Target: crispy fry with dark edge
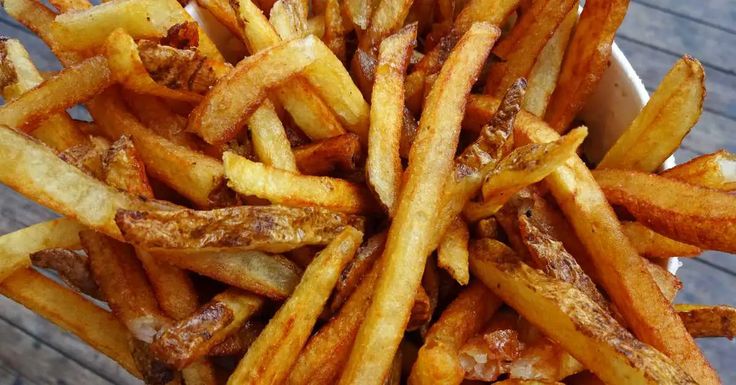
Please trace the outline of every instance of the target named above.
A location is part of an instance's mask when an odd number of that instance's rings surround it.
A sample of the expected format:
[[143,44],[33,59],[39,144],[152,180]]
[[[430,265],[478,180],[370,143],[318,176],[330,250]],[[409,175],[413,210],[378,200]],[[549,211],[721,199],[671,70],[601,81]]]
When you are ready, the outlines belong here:
[[196,250],[190,251],[160,251],[154,253],[155,257],[165,263],[186,269],[262,296],[278,300],[286,299],[296,286],[301,278],[302,271],[297,265],[281,255],[271,255],[257,251],[221,251],[211,252]]
[[632,245],[640,255],[650,258],[689,257],[700,255],[703,250],[698,247],[674,240],[663,235],[657,233],[638,222],[632,221],[622,222],[622,230]]
[[677,367],[673,361],[655,349],[639,341],[620,325],[602,308],[586,295],[570,284],[547,276],[523,263],[508,247],[495,240],[480,240],[472,243],[470,264],[472,272],[491,290],[546,334],[557,341],[569,352],[586,366],[609,383],[646,384],[697,384],[686,373]]
[[593,0],[586,3],[572,37],[564,57],[557,85],[548,105],[545,116],[545,121],[558,132],[564,132],[582,108],[608,66],[611,53],[611,47],[616,31],[623,20],[628,8],[629,0]]
[[290,298],[282,306],[249,349],[228,380],[228,384],[280,384],[285,380],[299,353],[309,337],[313,327],[343,268],[354,255],[361,243],[362,233],[354,228],[347,226],[323,251],[319,253],[305,271],[301,281]]
[[639,114],[608,151],[598,165],[598,168],[630,169],[646,172],[655,172],[664,162],[680,146],[681,142],[698,120],[702,111],[705,94],[705,72],[699,61],[689,56],[685,56],[678,60],[666,75]]
[[302,174],[311,175],[327,175],[337,170],[342,171],[355,171],[362,156],[360,141],[358,136],[352,133],[348,133],[302,146],[294,148],[293,151],[298,169]]
[[458,353],[465,341],[480,331],[495,312],[501,305],[501,301],[486,288],[482,283],[475,281],[462,291],[454,301],[445,309],[440,317],[431,327],[425,337],[425,343],[420,349],[408,380],[408,385],[427,385],[431,384],[456,385],[461,383],[464,376],[464,371],[461,366]]
[[675,298],[678,292],[682,287],[682,283],[675,275],[671,273],[665,268],[651,261],[647,261],[646,266],[647,270],[653,278],[659,289],[667,300],[671,303]]
[[112,144],[107,153],[103,159],[103,178],[105,182],[112,186],[137,196],[148,198],[153,198],[153,193],[149,184],[143,163],[131,139],[127,136],[121,136],[117,141]]
[[115,218],[127,241],[147,249],[201,249],[215,251],[223,249],[236,248],[243,250],[256,249],[273,252],[283,252],[307,245],[324,245],[328,243],[348,225],[362,229],[362,218],[336,213],[320,208],[290,208],[279,206],[240,206],[206,211],[185,210],[165,211],[120,211]]
[[334,294],[330,306],[330,311],[335,312],[340,309],[365,278],[369,271],[371,271],[383,252],[386,240],[387,234],[385,231],[372,236],[365,241],[358,250],[355,256],[348,264],[341,274],[336,284]]
[[204,356],[215,346],[237,331],[246,321],[262,307],[264,301],[259,297],[249,294],[238,289],[231,288],[217,295],[210,301],[188,317],[179,321],[156,336],[150,347],[152,352],[161,360],[177,368],[182,368]]
[[401,133],[403,124],[404,98],[404,77],[412,49],[416,43],[417,25],[413,23],[385,39],[380,44],[378,59],[371,96],[370,127],[368,135],[368,152],[366,162],[366,181],[386,211],[392,216],[395,212],[400,189],[403,169],[399,152]]
[[492,45],[500,33],[498,29],[486,23],[475,23],[462,38],[443,67],[426,102],[426,108],[420,121],[418,134],[411,151],[406,181],[403,188],[394,220],[391,225],[384,254],[385,268],[378,281],[373,301],[357,336],[355,346],[340,380],[339,384],[381,384],[390,367],[393,354],[397,349],[410,314],[412,298],[420,283],[427,257],[435,246],[436,233],[434,221],[440,208],[443,188],[451,173],[466,98]]
[[677,179],[688,183],[724,191],[732,191],[736,190],[736,156],[728,151],[721,150],[714,153],[703,155],[664,171],[660,175],[670,178]]
[[736,197],[727,193],[693,185],[665,177],[633,171],[607,170],[594,170],[593,175],[610,203],[623,206],[641,223],[651,229],[672,239],[706,249],[718,250],[728,252],[736,252]]
[[696,338],[711,337],[724,337],[732,340],[736,334],[736,308],[724,305],[706,305],[678,304],[674,307],[691,335]]
[[237,331],[235,333],[231,334],[224,340],[210,349],[207,356],[233,356],[231,355],[243,356],[249,347],[262,331],[265,326],[262,322],[258,321],[249,320]]
[[468,258],[468,248],[469,233],[468,226],[462,218],[457,217],[450,225],[442,237],[437,249],[437,262],[438,266],[444,269],[461,285],[466,285],[469,281]]
[[87,256],[65,248],[48,248],[30,254],[30,258],[32,262],[33,266],[54,270],[68,286],[82,293],[98,299],[102,298],[99,292],[99,289],[90,272],[89,260]]

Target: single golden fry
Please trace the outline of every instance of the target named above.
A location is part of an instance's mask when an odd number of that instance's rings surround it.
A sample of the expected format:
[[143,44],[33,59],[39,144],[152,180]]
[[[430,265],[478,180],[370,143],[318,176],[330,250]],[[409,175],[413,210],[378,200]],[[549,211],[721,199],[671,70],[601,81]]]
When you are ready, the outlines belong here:
[[186,269],[262,296],[273,299],[280,300],[287,298],[292,292],[301,278],[302,270],[295,264],[288,259],[280,255],[271,255],[256,251],[222,251],[212,252],[196,250],[190,251],[158,251],[154,253],[155,258],[163,263]]
[[433,243],[436,238],[434,222],[440,207],[443,188],[450,175],[466,98],[493,43],[500,33],[498,29],[486,23],[477,23],[464,35],[443,67],[428,98],[420,121],[418,135],[411,151],[406,181],[403,188],[394,220],[391,225],[384,255],[385,265],[376,287],[373,300],[356,339],[356,343],[339,383],[343,385],[350,384],[380,384],[390,368],[393,355],[398,347],[410,314],[413,296],[419,286],[427,257],[434,247]]
[[273,27],[277,32],[282,40],[290,40],[307,36],[307,16],[308,10],[306,4],[299,0],[277,0],[270,9],[269,21]]
[[675,308],[691,335],[696,338],[709,337],[725,337],[732,340],[736,334],[736,308],[730,306],[720,305],[713,306],[703,305],[677,304]]
[[360,140],[358,136],[352,133],[348,133],[330,138],[317,142],[298,147],[293,149],[295,159],[300,172],[307,175],[326,175],[336,171],[355,171],[362,156]]
[[472,243],[470,264],[472,272],[496,294],[546,334],[557,341],[569,352],[608,383],[647,384],[692,384],[696,383],[670,359],[655,349],[639,341],[620,325],[602,308],[586,295],[570,284],[548,277],[525,264],[506,246],[496,240],[481,240]]
[[403,27],[406,18],[409,12],[412,2],[411,0],[380,0],[371,15],[369,24],[364,36],[362,36],[359,42],[359,47],[364,51],[373,53],[380,43],[388,36],[396,32]]
[[677,179],[692,184],[724,191],[732,191],[736,190],[736,176],[733,171],[736,171],[736,157],[731,153],[724,150],[721,150],[714,153],[700,156],[660,173],[660,175],[670,178]]
[[330,305],[330,309],[333,313],[340,309],[357,288],[365,279],[369,271],[372,271],[373,267],[383,252],[386,240],[387,233],[384,231],[369,238],[363,243],[357,252],[355,257],[351,260],[341,274],[335,287],[335,291]]
[[250,130],[253,148],[260,161],[269,166],[288,171],[297,172],[297,167],[296,162],[283,126],[270,100],[266,99],[253,113],[248,119],[248,126]]
[[346,59],[346,34],[345,21],[342,16],[340,3],[336,0],[327,0],[327,2],[324,13],[324,35],[322,38],[335,55],[337,57],[344,63]]
[[341,270],[353,256],[361,243],[362,233],[354,228],[348,227],[329,244],[312,262],[305,271],[302,280],[292,295],[277,312],[250,348],[228,380],[228,384],[279,384],[285,380],[300,351],[308,339],[313,327],[337,280]]
[[646,172],[655,172],[664,162],[679,147],[681,142],[698,120],[702,111],[705,94],[705,72],[699,61],[689,56],[684,56],[667,73],[647,104],[637,117],[609,150],[598,165],[599,168],[629,169]]
[[342,3],[342,9],[350,20],[356,29],[364,30],[368,29],[373,6],[373,2],[369,0],[347,0]]
[[369,192],[361,186],[337,178],[306,176],[273,168],[226,151],[223,155],[226,176],[228,180],[228,186],[243,195],[250,195],[269,200],[273,203],[296,207],[320,206],[337,212],[352,213],[368,213],[374,211],[374,204]]
[[401,134],[403,123],[404,97],[404,75],[409,62],[409,57],[416,40],[417,26],[413,24],[381,41],[371,98],[370,129],[368,135],[368,152],[365,166],[367,182],[379,201],[390,215],[394,214],[400,190],[403,169],[399,152]]
[[622,222],[622,228],[629,241],[634,247],[640,255],[650,258],[686,257],[699,255],[703,250],[698,247],[677,241],[657,233],[638,222],[631,221],[627,222]]
[[727,193],[693,185],[665,177],[633,171],[613,170],[597,170],[592,173],[611,204],[624,206],[640,222],[649,228],[667,237],[705,249],[719,250],[727,252],[736,252],[736,197]]
[[103,166],[102,175],[105,182],[112,186],[134,195],[152,199],[153,193],[149,184],[143,163],[132,141],[126,136],[121,136],[109,149],[103,160]]
[[76,65],[65,69],[55,76],[33,89],[0,107],[0,123],[20,130],[29,131],[49,115],[62,112],[66,109],[78,103],[86,101],[102,91],[113,83],[107,60],[103,57],[95,56]]
[[236,248],[243,250],[256,249],[269,252],[283,252],[307,245],[324,245],[328,243],[347,226],[362,228],[363,220],[359,217],[336,213],[321,208],[290,208],[279,206],[241,206],[207,211],[182,210],[166,211],[130,211],[122,210],[117,214],[115,219],[128,242],[147,249],[199,249],[203,251],[219,251],[223,249]]
[[469,280],[468,255],[468,248],[469,232],[468,227],[464,220],[458,217],[452,223],[442,237],[437,249],[437,262],[438,266],[446,270],[456,281],[462,285],[466,285]]
[[564,132],[582,108],[608,66],[611,53],[611,47],[616,31],[623,20],[628,7],[629,0],[595,0],[587,1],[566,51],[556,88],[551,98],[545,114],[545,120],[558,132]]
[[211,13],[216,18],[218,22],[224,26],[233,34],[240,39],[243,43],[247,43],[247,40],[244,35],[242,26],[239,23],[236,10],[231,5],[229,1],[225,0],[197,0],[197,4],[201,6]]

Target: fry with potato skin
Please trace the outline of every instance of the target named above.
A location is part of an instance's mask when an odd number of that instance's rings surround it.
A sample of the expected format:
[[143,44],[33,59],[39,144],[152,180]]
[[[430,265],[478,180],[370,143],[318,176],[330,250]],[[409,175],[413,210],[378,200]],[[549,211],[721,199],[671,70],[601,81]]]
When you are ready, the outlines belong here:
[[437,238],[433,222],[440,207],[443,188],[450,175],[466,98],[487,54],[501,31],[486,23],[476,23],[463,37],[443,67],[426,102],[426,108],[420,121],[418,135],[412,147],[406,181],[400,196],[395,218],[391,225],[384,254],[385,266],[377,284],[374,298],[356,338],[355,346],[340,380],[339,384],[380,384],[390,367],[393,354],[398,346],[410,314],[412,297],[420,283],[426,259],[434,246],[433,241]]
[[360,244],[363,234],[352,227],[348,227],[333,240],[308,266],[301,281],[290,298],[284,303],[249,349],[228,380],[228,384],[279,384],[285,380],[300,351],[306,342],[317,319],[342,269],[353,256]]
[[67,286],[79,292],[94,298],[104,300],[100,294],[99,289],[91,274],[89,260],[87,256],[65,248],[48,248],[30,254],[30,258],[34,267],[53,270]]
[[703,250],[696,246],[677,241],[657,233],[638,222],[632,221],[622,222],[622,230],[632,245],[640,255],[650,258],[691,257],[701,254]]
[[368,135],[368,152],[366,162],[366,181],[380,202],[391,216],[395,211],[400,188],[403,169],[399,152],[399,146],[403,121],[404,99],[404,76],[412,49],[415,44],[417,29],[416,24],[412,24],[383,40],[380,45],[374,83],[371,95],[370,129]]
[[152,199],[153,193],[148,181],[144,166],[132,141],[128,136],[121,136],[117,141],[113,143],[103,159],[103,180],[110,185],[134,195]]
[[361,283],[376,264],[383,252],[387,236],[387,233],[384,231],[367,238],[356,253],[355,257],[351,260],[342,272],[336,284],[332,300],[330,304],[330,311],[335,312],[341,308]]
[[352,133],[347,133],[302,146],[293,148],[294,155],[298,169],[302,174],[324,176],[336,171],[355,171],[362,156],[361,144],[358,136]]
[[636,339],[590,298],[570,284],[548,277],[520,261],[510,249],[498,241],[488,239],[473,242],[471,246],[471,270],[485,285],[546,334],[557,341],[569,352],[586,366],[609,383],[648,384],[697,384],[690,377],[663,354]]
[[736,177],[732,171],[736,165],[736,155],[724,150],[720,150],[714,153],[703,155],[664,171],[659,175],[680,180],[692,184],[724,191],[732,191],[736,190]]
[[689,56],[683,56],[668,72],[639,114],[608,151],[597,166],[602,169],[609,168],[628,169],[646,172],[655,172],[679,147],[681,142],[698,120],[702,111],[705,94],[705,72],[699,61]]
[[736,308],[724,305],[717,305],[713,306],[707,305],[677,304],[675,308],[691,335],[696,338],[711,337],[724,337],[732,340],[736,334]]

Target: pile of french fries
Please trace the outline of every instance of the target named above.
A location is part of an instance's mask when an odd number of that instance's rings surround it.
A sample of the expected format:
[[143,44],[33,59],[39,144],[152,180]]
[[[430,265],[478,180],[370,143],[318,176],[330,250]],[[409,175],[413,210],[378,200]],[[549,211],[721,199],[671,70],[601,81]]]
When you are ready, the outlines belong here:
[[[695,257],[705,250],[736,251],[736,156],[724,151],[702,156],[666,171],[660,169],[699,118],[705,93],[703,67],[688,55],[675,64],[640,113],[598,164],[585,163],[579,150],[589,131],[575,119],[609,64],[614,35],[627,10],[629,0],[588,0],[580,13],[577,0],[195,0],[114,0],[97,5],[80,0],[3,0],[6,12],[41,37],[65,68],[50,75],[40,73],[18,39],[0,40],[0,79],[5,103],[0,109],[0,181],[35,202],[54,210],[61,217],[0,236],[0,292],[77,336],[148,384],[356,384],[720,384],[719,378],[693,340],[698,337],[733,337],[736,333],[736,310],[732,307],[671,303],[682,283],[664,268],[671,257]],[[213,41],[187,10],[219,24],[245,51],[232,62],[225,61],[223,41]],[[82,104],[92,116],[92,122],[73,120],[65,110]]]

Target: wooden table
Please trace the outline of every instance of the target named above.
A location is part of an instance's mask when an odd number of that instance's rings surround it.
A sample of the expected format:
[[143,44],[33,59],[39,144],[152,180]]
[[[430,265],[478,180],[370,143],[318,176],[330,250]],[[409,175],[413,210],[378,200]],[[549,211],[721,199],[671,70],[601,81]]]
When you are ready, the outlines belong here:
[[[703,117],[675,156],[681,161],[722,148],[736,152],[736,100],[736,8],[733,0],[631,0],[630,10],[616,40],[650,91],[654,90],[662,77],[680,55],[687,53],[699,59],[706,68],[708,92]],[[0,296],[0,385],[45,384],[134,384],[139,383],[111,361],[51,324],[11,301]],[[685,286],[676,299],[681,303],[726,304],[736,305],[736,257],[716,252],[709,252],[696,259],[684,260],[679,276]],[[0,186],[0,235],[54,217],[53,213],[26,200],[4,186]],[[20,39],[31,52],[34,60],[42,70],[58,69],[58,63],[42,42],[0,11],[0,34]],[[724,384],[736,384],[736,344],[724,339],[699,340],[699,344],[720,374]]]

